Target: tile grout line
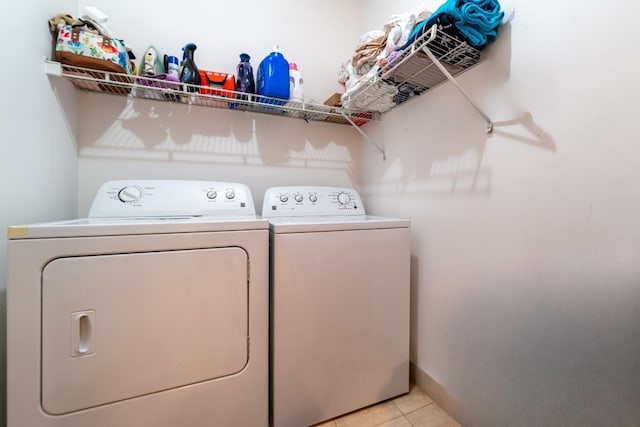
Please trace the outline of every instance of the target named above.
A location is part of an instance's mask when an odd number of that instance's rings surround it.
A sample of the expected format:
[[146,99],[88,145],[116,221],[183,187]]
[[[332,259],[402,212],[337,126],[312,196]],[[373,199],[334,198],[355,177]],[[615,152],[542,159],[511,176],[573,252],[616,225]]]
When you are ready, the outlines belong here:
[[423,406],[420,407],[406,413],[403,412],[393,400],[392,402],[394,405],[399,411],[409,424],[413,427],[415,427],[415,426],[411,420],[409,419],[408,415],[423,409],[429,406],[433,405],[437,408],[438,408],[437,404],[432,400],[431,401]]
[[414,424],[409,420],[407,416],[396,403],[396,402],[392,400],[392,402],[396,408],[397,408],[401,415],[400,417],[394,418],[395,419],[402,417],[403,418],[413,427],[414,427]]

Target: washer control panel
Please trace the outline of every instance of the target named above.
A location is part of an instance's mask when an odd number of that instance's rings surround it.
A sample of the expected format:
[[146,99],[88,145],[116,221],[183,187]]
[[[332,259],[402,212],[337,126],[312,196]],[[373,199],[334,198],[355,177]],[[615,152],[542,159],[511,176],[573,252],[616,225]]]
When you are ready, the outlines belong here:
[[99,188],[89,213],[89,217],[96,218],[204,216],[239,216],[256,214],[250,190],[245,184],[211,181],[169,180],[118,180],[107,182]]
[[342,187],[302,186],[270,187],[265,193],[262,211],[262,216],[266,218],[298,216],[320,216],[365,215],[365,210],[359,194],[355,189]]

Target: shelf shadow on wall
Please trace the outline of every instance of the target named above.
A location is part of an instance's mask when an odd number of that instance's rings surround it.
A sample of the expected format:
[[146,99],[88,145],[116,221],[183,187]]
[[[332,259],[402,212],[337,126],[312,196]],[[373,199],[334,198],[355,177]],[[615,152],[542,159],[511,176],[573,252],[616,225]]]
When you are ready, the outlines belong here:
[[84,92],[79,95],[79,106],[93,105],[78,111],[83,128],[79,130],[79,153],[81,157],[159,161],[213,163],[323,169],[342,169],[352,176],[353,160],[357,155],[352,151],[358,142],[349,126],[304,121],[291,118],[157,101],[114,96],[97,93]]
[[[488,195],[491,190],[492,171],[490,166],[486,164],[485,159],[487,144],[498,139],[522,143],[556,153],[556,145],[552,137],[541,126],[534,122],[533,117],[530,112],[525,112],[516,119],[494,122],[493,134],[481,138],[479,129],[475,139],[470,135],[450,138],[451,140],[466,141],[466,143],[454,143],[435,151],[436,156],[431,160],[426,179],[415,182],[407,176],[404,181],[407,187],[412,186],[414,190],[451,195],[460,194]],[[478,142],[473,143],[474,139]]]
[[389,135],[385,136],[383,132],[374,134],[375,138],[394,141],[394,145],[387,143],[387,160],[379,164],[380,173],[376,173],[376,183],[368,185],[367,192],[371,194],[399,194],[403,193],[426,194],[437,196],[461,196],[488,197],[491,192],[493,174],[491,165],[485,158],[489,144],[512,143],[522,143],[554,153],[557,147],[552,137],[534,120],[530,112],[522,113],[518,118],[494,123],[493,135],[487,135],[482,132],[481,124],[462,127],[448,126],[444,112],[442,117],[435,117],[431,135],[423,129],[411,128],[412,119],[403,119],[391,132],[405,131],[407,136]]
[[[483,120],[464,99],[451,83],[447,82],[421,97],[395,109],[385,117],[385,123],[392,122],[391,130],[383,129],[373,131],[371,135],[374,140],[387,141],[387,160],[379,166],[381,172],[373,177],[373,183],[367,191],[373,194],[411,193],[440,195],[449,197],[457,195],[486,197],[490,194],[492,182],[492,168],[485,158],[489,144],[516,142],[556,153],[556,144],[551,135],[534,119],[534,115],[520,106],[511,98],[509,89],[511,61],[511,24],[506,24],[501,29],[497,40],[484,54],[488,59],[460,77],[459,82],[473,101],[479,100],[483,111],[494,120],[492,124],[493,132],[489,134],[483,133]],[[493,110],[499,109],[515,115],[505,120],[498,120]]]
[[[539,125],[533,119],[531,112],[525,112],[514,119],[502,121],[494,122],[493,135],[545,149],[556,152],[556,144],[552,137]],[[518,133],[518,128],[525,131],[525,134]]]

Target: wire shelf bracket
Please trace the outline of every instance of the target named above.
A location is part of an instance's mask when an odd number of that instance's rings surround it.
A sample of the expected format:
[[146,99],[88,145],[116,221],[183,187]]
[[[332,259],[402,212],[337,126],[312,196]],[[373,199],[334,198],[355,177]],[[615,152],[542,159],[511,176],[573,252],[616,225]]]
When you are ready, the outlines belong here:
[[384,147],[377,144],[369,138],[367,134],[344,112],[342,110],[341,114],[343,115],[344,119],[348,121],[365,140],[376,148],[382,155],[383,161],[386,161],[386,153]]
[[444,75],[457,89],[482,118],[487,122],[487,126],[485,130],[486,133],[491,133],[493,130],[493,122],[489,116],[474,102],[462,87],[455,78],[442,64],[428,48],[424,47],[422,50],[432,61]]

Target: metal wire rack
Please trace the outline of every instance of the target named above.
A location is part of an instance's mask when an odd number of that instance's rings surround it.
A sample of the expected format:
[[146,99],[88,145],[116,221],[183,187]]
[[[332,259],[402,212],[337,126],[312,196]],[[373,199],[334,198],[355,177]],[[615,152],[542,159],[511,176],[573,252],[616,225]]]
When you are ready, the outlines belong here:
[[416,96],[421,95],[449,80],[487,122],[486,132],[491,133],[494,122],[471,99],[457,82],[454,77],[478,63],[482,58],[479,50],[441,29],[436,25],[424,30],[409,46],[383,61],[372,74],[358,82],[354,89],[342,96],[342,105],[332,106],[310,102],[285,101],[280,99],[242,93],[221,88],[212,88],[154,79],[146,76],[135,76],[78,67],[45,60],[45,69],[48,74],[66,78],[78,88],[87,91],[105,93],[135,98],[147,99],[215,108],[254,112],[300,119],[307,121],[320,121],[351,125],[386,158],[384,146],[371,140],[361,128],[367,122],[380,120],[382,114]]
[[343,107],[348,111],[361,111],[365,110],[383,113],[407,101],[413,97],[422,94],[457,75],[479,62],[481,58],[480,51],[474,47],[439,29],[437,25],[433,25],[422,34],[410,45],[402,51],[398,51],[382,62],[376,72],[360,80],[356,85],[356,89],[342,97]]
[[361,126],[373,120],[381,119],[378,113],[369,111],[345,112],[339,108],[311,102],[287,101],[280,99],[243,93],[230,90],[179,83],[166,80],[160,80],[145,76],[136,76],[79,67],[46,60],[45,65],[47,74],[66,78],[76,87],[82,90],[136,98],[185,104],[214,108],[254,112],[300,119],[307,121],[321,121],[341,124]]

